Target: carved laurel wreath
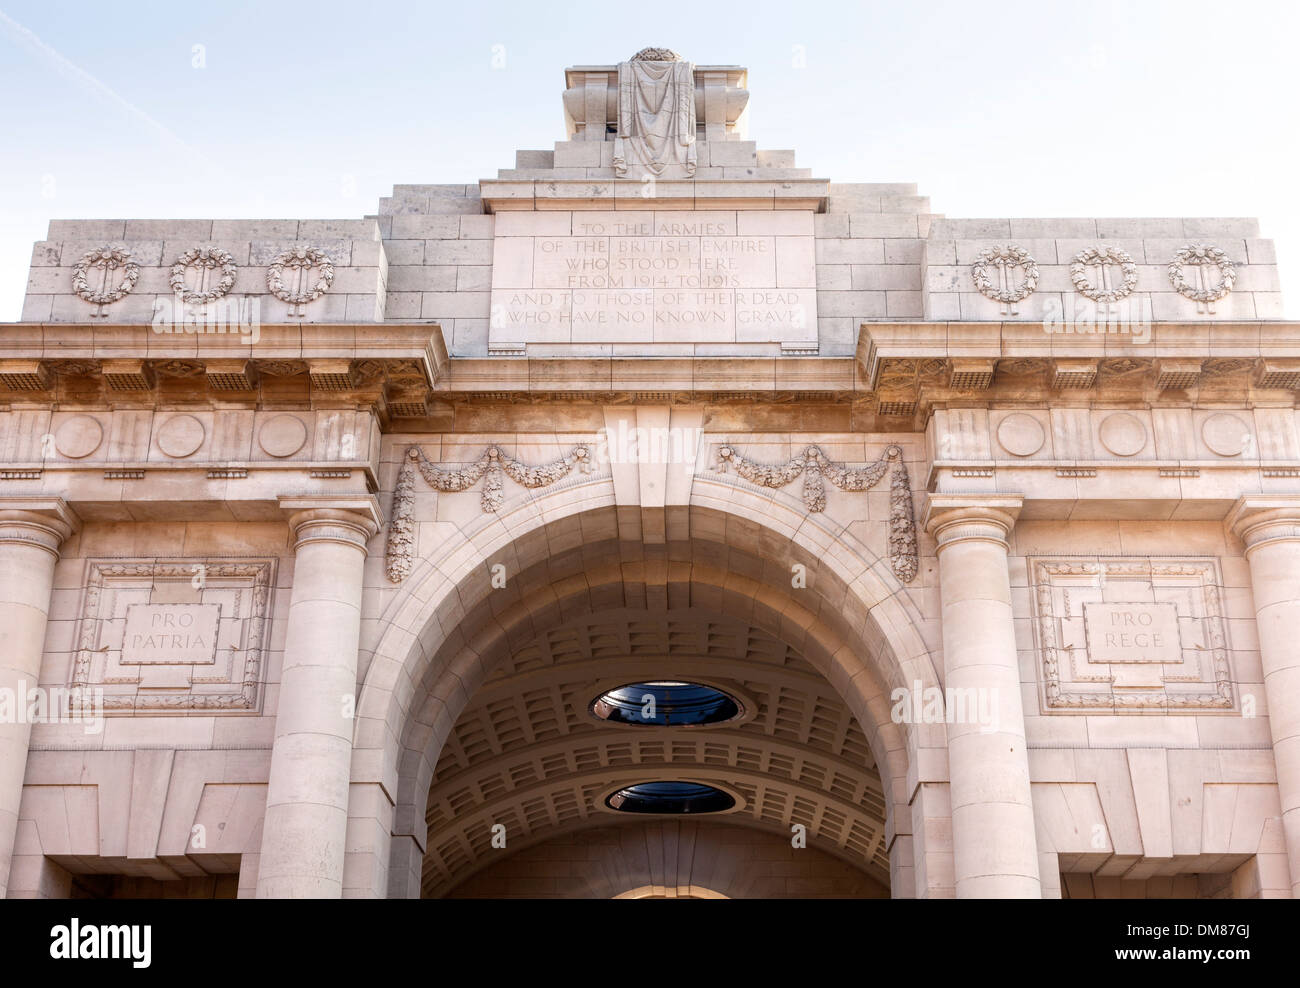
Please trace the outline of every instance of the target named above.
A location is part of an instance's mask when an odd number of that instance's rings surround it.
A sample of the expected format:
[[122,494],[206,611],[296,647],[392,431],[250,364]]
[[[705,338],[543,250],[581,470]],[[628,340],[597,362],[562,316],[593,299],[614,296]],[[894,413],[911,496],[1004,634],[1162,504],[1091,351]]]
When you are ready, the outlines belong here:
[[682,56],[670,49],[651,47],[640,49],[632,58],[631,61],[682,61]]
[[[320,249],[307,245],[298,245],[282,252],[271,262],[267,272],[267,289],[273,296],[291,305],[307,304],[318,299],[330,289],[334,275],[332,260]],[[283,277],[285,268],[318,268],[321,274],[315,285],[307,292],[293,293],[285,289]]]
[[[74,293],[87,302],[99,305],[110,304],[120,300],[130,293],[139,278],[139,265],[131,259],[131,252],[125,246],[105,245],[85,253],[75,266],[72,286]],[[123,279],[115,290],[93,291],[89,288],[87,276],[91,268],[112,271],[123,267]]]
[[498,446],[489,446],[476,462],[451,465],[448,470],[430,462],[417,445],[409,447],[394,489],[392,519],[386,545],[387,576],[391,582],[400,582],[411,572],[414,550],[414,525],[411,519],[414,503],[415,475],[417,468],[429,485],[438,491],[446,493],[465,491],[482,479],[481,504],[484,512],[495,512],[504,501],[503,474],[528,489],[547,486],[565,477],[576,467],[583,473],[591,472],[593,457],[590,447],[580,443],[559,459],[539,466],[530,466],[508,455]]
[[[218,247],[209,245],[191,249],[180,255],[171,269],[169,283],[174,293],[188,303],[206,303],[223,297],[234,287],[238,269],[230,253]],[[185,283],[186,269],[192,266],[209,270],[221,269],[222,278],[214,289],[202,292],[188,290]]]
[[728,464],[734,465],[738,475],[760,486],[777,489],[784,487],[803,475],[802,499],[810,512],[822,512],[827,504],[823,476],[839,489],[847,491],[864,491],[874,486],[893,462],[890,486],[890,522],[889,551],[891,566],[896,576],[903,582],[911,582],[916,576],[918,565],[916,530],[910,485],[901,447],[897,445],[888,446],[877,461],[861,467],[850,467],[830,460],[818,446],[811,445],[782,464],[764,464],[743,457],[731,445],[722,445],[717,452],[719,472],[725,472]]
[[[1188,244],[1176,251],[1168,270],[1170,282],[1177,292],[1187,298],[1197,302],[1214,302],[1226,297],[1233,289],[1237,273],[1235,264],[1222,249],[1212,245]],[[1200,289],[1193,288],[1186,280],[1183,267],[1186,263],[1198,266],[1213,264],[1218,267],[1220,274],[1220,283],[1212,288]]]
[[[1121,300],[1131,294],[1137,283],[1137,267],[1131,256],[1122,249],[1103,245],[1084,249],[1075,255],[1070,268],[1071,279],[1077,291],[1086,298],[1098,302],[1113,302]],[[1123,275],[1123,284],[1116,288],[1104,290],[1092,285],[1086,274],[1087,266],[1119,264]]]
[[[1035,260],[1024,248],[1014,244],[992,246],[981,250],[971,269],[972,278],[978,291],[987,298],[1005,304],[1022,301],[1031,295],[1036,289],[1039,277],[1039,271]],[[995,285],[989,277],[986,268],[992,263],[1007,271],[1018,266],[1024,270],[1024,279],[1019,286],[1002,288]]]

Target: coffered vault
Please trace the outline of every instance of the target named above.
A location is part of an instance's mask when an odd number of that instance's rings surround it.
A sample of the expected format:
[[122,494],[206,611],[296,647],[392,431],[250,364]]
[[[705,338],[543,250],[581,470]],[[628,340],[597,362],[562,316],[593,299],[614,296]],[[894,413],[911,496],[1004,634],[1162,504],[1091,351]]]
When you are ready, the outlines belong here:
[[[884,794],[866,736],[829,683],[792,648],[768,633],[723,614],[684,608],[669,610],[610,610],[565,623],[514,652],[483,683],[442,748],[429,797],[429,853],[425,861],[424,894],[439,894],[501,855],[491,847],[490,825],[504,823],[511,852],[566,831],[618,822],[602,813],[603,798],[617,784],[672,777],[712,782],[737,792],[744,800],[737,814],[789,840],[794,823],[806,827],[808,841],[888,884]],[[589,711],[590,702],[610,684],[687,676],[734,692],[749,708],[740,724],[709,729],[646,729],[599,722]]]
[[[663,542],[646,544],[641,506],[618,513],[610,478],[597,478],[584,504],[563,491],[541,496],[523,512],[488,515],[465,531],[483,564],[473,565],[453,589],[443,562],[414,571],[394,602],[384,638],[377,644],[357,714],[393,722],[399,713],[372,705],[389,695],[380,685],[395,667],[379,657],[415,637],[401,661],[413,683],[397,764],[398,821],[428,802],[427,828],[393,840],[396,860],[408,845],[428,889],[445,889],[481,860],[482,844],[497,811],[520,818],[526,833],[605,820],[590,794],[651,768],[647,778],[721,778],[742,797],[741,813],[769,828],[779,826],[779,806],[803,823],[812,842],[881,875],[890,860],[884,822],[891,811],[880,779],[879,758],[903,762],[900,746],[924,744],[925,726],[892,723],[888,690],[881,682],[935,682],[922,641],[879,630],[884,616],[906,605],[888,589],[885,578],[847,559],[819,558],[814,546],[836,537],[786,513],[802,530],[790,536],[744,518],[745,506],[760,503],[725,474],[716,476],[714,502],[674,512]],[[596,723],[584,707],[624,672],[626,680],[675,678],[728,683],[750,700],[752,717],[736,727],[676,730],[622,728]],[[531,745],[518,751],[521,776],[535,781],[514,791],[472,795],[485,757],[498,776],[512,768],[508,755],[532,733],[547,743],[548,770]],[[491,743],[502,729],[488,712],[502,707],[518,718],[520,703],[530,715],[511,726],[499,752]],[[561,810],[545,797],[551,786],[582,793]],[[492,566],[517,574],[502,588],[491,587]],[[465,819],[438,807],[458,792],[456,807],[473,806]],[[455,542],[440,547],[436,559],[466,558]],[[536,680],[547,684],[541,696],[518,697]],[[791,587],[791,566],[803,567],[802,591]],[[395,892],[408,880],[400,869],[389,876]],[[877,593],[874,616],[858,595]],[[890,793],[904,793],[903,778],[894,777]],[[450,753],[464,750],[470,763],[461,765]],[[876,561],[881,574],[891,572],[887,560]],[[443,601],[430,612],[429,594]],[[531,808],[511,804],[533,798]]]

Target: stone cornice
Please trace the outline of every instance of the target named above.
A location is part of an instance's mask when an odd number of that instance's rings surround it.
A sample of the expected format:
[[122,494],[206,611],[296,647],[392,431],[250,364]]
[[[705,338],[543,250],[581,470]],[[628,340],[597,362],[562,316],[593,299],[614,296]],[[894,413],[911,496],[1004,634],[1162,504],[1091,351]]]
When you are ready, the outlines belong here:
[[155,333],[150,326],[125,324],[19,323],[0,325],[0,403],[38,405],[55,401],[62,407],[165,407],[170,403],[278,407],[372,407],[385,425],[392,418],[426,416],[431,395],[445,376],[449,360],[441,329],[437,324],[319,324],[263,325],[246,338],[233,333]]
[[830,181],[826,179],[756,179],[667,179],[654,182],[654,196],[646,197],[646,184],[638,179],[546,179],[542,180],[482,179],[479,184],[482,202],[488,213],[513,210],[671,209],[676,210],[705,209],[769,209],[826,211]]
[[[618,63],[608,63],[606,64],[582,64],[567,67],[564,71],[567,85],[575,85],[581,77],[594,73],[604,72],[613,77],[617,75]],[[714,65],[694,64],[695,73],[726,73],[731,83],[738,86],[745,86],[747,79],[747,67],[731,64],[720,64]]]
[[1077,405],[1110,400],[1186,403],[1189,399],[1294,406],[1300,386],[1300,323],[1289,321],[1224,322],[1154,323],[1146,326],[1142,342],[1132,335],[1047,332],[1041,324],[1025,322],[956,322],[866,323],[861,326],[856,356],[860,391],[870,395],[878,416],[919,426],[935,408],[1050,401]]
[[169,402],[273,406],[374,407],[386,431],[392,419],[423,420],[425,426],[455,404],[535,404],[828,403],[853,405],[854,429],[901,432],[922,429],[934,408],[1139,401],[1146,404],[1212,402],[1294,407],[1300,386],[1300,322],[1154,323],[1147,344],[1109,336],[1047,334],[1037,323],[880,322],[863,325],[856,356],[791,356],[778,353],[682,353],[681,348],[649,345],[635,356],[593,353],[591,347],[539,346],[521,357],[448,357],[440,326],[428,323],[264,325],[257,344],[241,344],[238,336],[155,334],[149,326],[19,323],[0,325],[0,401],[32,407],[56,401],[62,407],[148,407]]
[[273,360],[301,360],[310,358],[387,359],[419,360],[430,386],[438,381],[448,359],[440,325],[433,323],[309,323],[263,324],[245,334],[238,332],[157,332],[151,324],[123,323],[15,323],[0,323],[0,346],[6,359],[55,360],[97,360],[124,358],[155,361],[220,359]]
[[1241,357],[1300,357],[1300,322],[1287,320],[1207,321],[1194,322],[1149,322],[1140,333],[1048,331],[1041,322],[1019,321],[864,322],[860,325],[857,354],[869,379],[879,361],[896,356],[954,358],[1072,357],[1101,359],[1127,356],[1137,359],[1232,356]]

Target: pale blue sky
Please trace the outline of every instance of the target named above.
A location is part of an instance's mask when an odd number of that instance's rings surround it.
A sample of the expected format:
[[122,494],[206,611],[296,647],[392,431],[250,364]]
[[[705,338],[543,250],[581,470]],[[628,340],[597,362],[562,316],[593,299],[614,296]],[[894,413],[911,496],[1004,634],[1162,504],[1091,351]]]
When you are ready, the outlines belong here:
[[[0,1],[0,303],[0,321],[19,318],[32,241],[43,239],[49,218],[129,217],[330,218],[370,214],[394,183],[471,182],[512,165],[516,148],[548,148],[564,136],[560,94],[567,65],[617,62],[647,44],[672,47],[699,64],[743,64],[750,69],[750,135],[762,148],[795,148],[799,164],[832,181],[912,181],[948,216],[1260,216],[1264,235],[1277,238],[1289,316],[1300,316],[1300,194],[1296,190],[1300,5],[1283,2],[1114,2],[742,3],[551,2],[402,4],[372,0],[74,3]],[[194,45],[204,45],[205,67],[194,68]],[[505,67],[492,65],[497,45],[504,46]]]

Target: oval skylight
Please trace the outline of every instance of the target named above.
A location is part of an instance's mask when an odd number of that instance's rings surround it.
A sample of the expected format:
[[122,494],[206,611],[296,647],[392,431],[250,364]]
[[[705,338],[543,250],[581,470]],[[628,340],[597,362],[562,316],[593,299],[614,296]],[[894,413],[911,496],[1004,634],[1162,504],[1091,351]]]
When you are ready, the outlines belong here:
[[593,701],[590,708],[595,717],[615,723],[642,726],[702,726],[721,723],[735,719],[741,712],[741,704],[727,693],[702,684],[677,681],[647,681],[627,684],[607,691]]
[[620,812],[655,814],[694,814],[713,813],[731,809],[735,804],[734,798],[726,792],[704,784],[684,781],[663,781],[641,783],[617,790],[606,799],[606,806]]

